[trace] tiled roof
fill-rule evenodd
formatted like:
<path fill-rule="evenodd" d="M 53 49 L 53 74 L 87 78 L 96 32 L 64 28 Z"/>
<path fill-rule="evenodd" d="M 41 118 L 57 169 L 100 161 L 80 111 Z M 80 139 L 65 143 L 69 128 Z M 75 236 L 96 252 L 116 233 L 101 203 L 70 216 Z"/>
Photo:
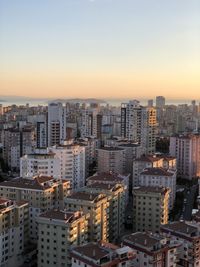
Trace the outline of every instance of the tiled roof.
<path fill-rule="evenodd" d="M 147 175 L 162 176 L 173 176 L 174 174 L 175 173 L 166 170 L 162 168 L 145 168 L 141 173 L 141 175 Z"/>

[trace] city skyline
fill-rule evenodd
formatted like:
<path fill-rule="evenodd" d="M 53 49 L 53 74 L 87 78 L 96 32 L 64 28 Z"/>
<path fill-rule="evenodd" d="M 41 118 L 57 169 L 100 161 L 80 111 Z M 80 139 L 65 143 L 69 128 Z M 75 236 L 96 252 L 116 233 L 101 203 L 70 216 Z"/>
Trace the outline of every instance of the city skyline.
<path fill-rule="evenodd" d="M 163 95 L 167 98 L 194 98 L 200 98 L 200 72 L 200 38 L 199 34 L 200 28 L 200 4 L 198 0 L 186 1 L 173 1 L 161 2 L 156 0 L 150 1 L 144 0 L 140 1 L 124 0 L 99 0 L 35 1 L 31 3 L 23 0 L 17 1 L 7 1 L 3 0 L 0 4 L 1 13 L 0 26 L 0 56 L 1 60 L 0 67 L 0 82 L 1 94 L 34 97 L 62 98 L 67 97 L 71 98 L 75 97 L 116 98 L 151 98 L 157 95 Z"/>

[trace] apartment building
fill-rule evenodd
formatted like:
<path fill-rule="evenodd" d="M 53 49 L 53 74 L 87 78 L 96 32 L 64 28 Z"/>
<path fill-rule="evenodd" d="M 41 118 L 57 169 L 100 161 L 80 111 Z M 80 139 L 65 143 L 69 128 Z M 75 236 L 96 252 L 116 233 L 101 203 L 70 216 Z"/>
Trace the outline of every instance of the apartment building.
<path fill-rule="evenodd" d="M 87 185 L 98 184 L 96 183 L 103 184 L 113 185 L 118 184 L 123 184 L 125 192 L 125 201 L 127 206 L 129 199 L 129 186 L 130 174 L 122 174 L 111 172 L 101 172 L 99 173 L 95 173 L 94 175 L 87 178 Z"/>
<path fill-rule="evenodd" d="M 60 160 L 55 154 L 55 153 L 50 152 L 48 153 L 37 153 L 25 155 L 20 159 L 20 176 L 24 178 L 31 178 L 36 175 L 51 176 L 55 178 L 61 178 L 60 161 Z"/>
<path fill-rule="evenodd" d="M 47 119 L 47 115 L 45 114 L 39 114 L 41 115 L 37 115 L 36 120 L 36 147 L 39 148 L 46 148 L 48 144 L 48 134 Z"/>
<path fill-rule="evenodd" d="M 176 158 L 162 155 L 152 154 L 148 154 L 150 155 L 143 155 L 133 160 L 133 166 L 132 164 L 133 170 L 133 183 L 132 181 L 133 187 L 138 186 L 139 186 L 139 177 L 141 172 L 146 168 L 163 168 L 167 170 L 176 170 Z"/>
<path fill-rule="evenodd" d="M 68 195 L 70 191 L 70 182 L 66 180 L 57 180 L 51 177 L 37 176 L 32 178 L 34 179 L 16 178 L 8 181 L 0 182 L 0 197 L 8 198 L 12 200 L 19 201 L 27 201 L 29 204 L 29 227 L 30 237 L 32 241 L 37 241 L 37 228 L 36 217 L 42 212 L 44 212 L 50 209 L 57 208 L 63 208 L 64 197 Z"/>
<path fill-rule="evenodd" d="M 168 267 L 177 267 L 177 251 L 180 245 L 179 241 L 172 241 L 158 234 L 136 232 L 130 235 L 125 236 L 123 241 L 123 245 L 128 246 L 136 251 L 136 257 L 133 261 L 133 266 L 138 267 L 159 267 L 163 266 Z"/>
<path fill-rule="evenodd" d="M 186 135 L 182 135 L 170 137 L 170 155 L 171 155 L 177 158 L 177 165 L 178 175 L 182 178 L 189 179 L 190 181 L 193 177 L 197 177 L 200 176 L 200 135 L 198 134 L 190 134 Z"/>
<path fill-rule="evenodd" d="M 159 108 L 164 108 L 165 106 L 165 97 L 161 96 L 156 96 L 156 107 Z"/>
<path fill-rule="evenodd" d="M 169 208 L 172 209 L 174 204 L 176 193 L 176 171 L 172 170 L 166 170 L 162 168 L 146 168 L 140 173 L 139 178 L 139 185 L 148 187 L 149 186 L 159 186 L 169 188 L 170 190 Z"/>
<path fill-rule="evenodd" d="M 178 252 L 179 254 L 179 258 L 178 266 L 196 267 L 200 267 L 200 224 L 195 222 L 172 222 L 172 223 L 165 225 L 164 224 L 161 228 L 161 232 L 167 236 L 172 240 L 176 240 L 181 242 L 181 245 Z"/>
<path fill-rule="evenodd" d="M 139 144 L 143 147 L 146 148 L 146 153 L 151 153 L 155 151 L 155 141 L 157 124 L 156 117 L 156 109 L 148 107 L 142 107 L 139 102 L 140 101 L 134 100 L 133 101 L 129 101 L 129 103 L 123 103 L 121 106 L 121 132 L 122 138 L 126 138 L 130 141 L 132 141 Z"/>
<path fill-rule="evenodd" d="M 3 156 L 4 160 L 12 170 L 19 170 L 20 168 L 20 159 L 23 155 L 32 153 L 34 151 L 35 143 L 35 133 L 33 128 L 31 127 L 25 127 L 21 129 L 17 128 L 13 128 L 5 129 L 3 132 L 3 139 L 2 137 L 3 143 Z"/>
<path fill-rule="evenodd" d="M 0 198 L 0 267 L 17 267 L 23 264 L 24 258 L 24 254 L 29 238 L 29 212 L 28 203 L 24 201 L 15 202 L 6 198 Z"/>
<path fill-rule="evenodd" d="M 151 187 L 137 187 L 133 189 L 133 231 L 139 231 L 144 232 L 148 231 L 156 233 L 160 232 L 160 226 L 168 223 L 169 201 L 169 195 L 170 191 L 168 188 L 160 187 Z"/>
<path fill-rule="evenodd" d="M 64 210 L 59 210 L 50 210 L 46 212 L 41 214 L 37 217 L 38 229 L 38 267 L 60 266 L 61 267 L 71 267 L 71 259 L 69 254 L 69 250 L 71 247 L 85 244 L 87 241 L 88 235 L 88 216 L 90 215 L 85 215 L 81 212 L 71 212 Z"/>
<path fill-rule="evenodd" d="M 72 189 L 78 189 L 85 185 L 85 164 L 86 166 L 85 159 L 85 146 L 74 144 L 73 141 L 66 141 L 62 143 L 64 144 L 54 146 L 49 148 L 49 152 L 54 153 L 56 157 L 60 160 L 60 174 L 62 179 L 66 179 L 70 181 Z"/>
<path fill-rule="evenodd" d="M 99 193 L 94 193 L 83 191 L 79 191 L 81 192 L 73 192 L 72 194 L 65 198 L 65 208 L 70 211 L 83 211 L 85 214 L 90 213 L 89 224 L 88 239 L 92 242 L 96 242 L 100 240 L 107 241 L 109 240 L 109 202 L 108 198 L 105 194 Z"/>
<path fill-rule="evenodd" d="M 122 234 L 124 229 L 125 215 L 126 202 L 125 199 L 125 189 L 123 184 L 114 183 L 100 183 L 96 182 L 98 183 L 92 183 L 92 184 L 85 187 L 84 186 L 84 191 L 95 193 L 100 193 L 104 194 L 108 197 L 109 203 L 109 242 L 115 242 L 119 239 Z"/>
<path fill-rule="evenodd" d="M 86 172 L 85 176 L 87 177 L 89 176 L 89 172 L 91 168 L 92 165 L 97 162 L 97 149 L 100 148 L 100 140 L 96 138 L 90 137 L 86 137 L 88 138 L 82 138 L 76 139 L 76 143 L 81 146 L 84 146 L 85 148 L 85 174 Z"/>
<path fill-rule="evenodd" d="M 102 120 L 102 116 L 103 115 L 99 114 L 99 109 L 97 108 L 87 108 L 81 110 L 81 125 L 80 129 L 81 137 L 83 138 L 90 137 L 101 138 L 101 130 Z"/>
<path fill-rule="evenodd" d="M 58 144 L 59 144 L 65 140 L 66 138 L 66 108 L 62 103 L 56 102 L 54 103 L 49 103 L 48 106 L 48 146 L 52 146 Z"/>
<path fill-rule="evenodd" d="M 103 242 L 98 242 L 100 243 L 89 243 L 85 245 L 79 246 L 72 249 L 71 248 L 72 267 L 89 267 L 93 266 L 96 267 L 107 266 L 126 267 L 133 266 L 132 262 L 135 257 L 136 256 L 134 251 L 129 247 L 125 246 L 119 247 L 112 244 Z"/>
<path fill-rule="evenodd" d="M 98 150 L 98 172 L 115 172 L 120 174 L 124 174 L 125 172 L 125 164 L 126 166 L 125 157 L 125 151 L 123 148 L 115 147 L 104 147 L 99 149 Z"/>

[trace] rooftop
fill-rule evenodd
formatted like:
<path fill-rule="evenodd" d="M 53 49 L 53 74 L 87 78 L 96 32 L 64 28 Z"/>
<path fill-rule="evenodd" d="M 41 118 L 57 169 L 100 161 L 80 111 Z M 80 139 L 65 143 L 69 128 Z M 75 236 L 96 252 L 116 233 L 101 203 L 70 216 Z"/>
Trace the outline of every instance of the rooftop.
<path fill-rule="evenodd" d="M 112 151 L 123 151 L 124 149 L 123 148 L 115 147 L 104 147 L 97 149 L 99 150 Z"/>
<path fill-rule="evenodd" d="M 42 214 L 41 213 L 39 217 L 42 218 L 52 219 L 64 221 L 68 223 L 70 223 L 76 220 L 77 219 L 79 219 L 82 215 L 82 213 L 80 212 L 75 212 L 59 210 L 53 209 L 54 210 L 50 210 Z"/>
<path fill-rule="evenodd" d="M 87 178 L 87 181 L 96 181 L 103 182 L 103 181 L 110 182 L 108 181 L 113 182 L 122 182 L 124 177 L 119 174 L 112 172 L 101 172 Z"/>
<path fill-rule="evenodd" d="M 45 183 L 54 179 L 52 177 L 38 176 L 32 179 L 20 178 L 16 178 L 8 181 L 4 181 L 0 183 L 0 187 L 13 187 L 27 189 L 44 190 L 49 188 L 51 187 L 49 184 Z"/>
<path fill-rule="evenodd" d="M 87 185 L 87 188 L 96 188 L 104 190 L 107 190 L 114 191 L 116 190 L 120 187 L 118 186 L 122 187 L 117 183 L 101 183 L 95 182 L 89 185 Z"/>
<path fill-rule="evenodd" d="M 109 255 L 109 251 L 104 248 L 98 244 L 94 243 L 90 243 L 79 247 L 77 247 L 72 250 L 78 253 L 82 256 L 86 256 L 86 257 L 96 261 L 101 259 Z"/>
<path fill-rule="evenodd" d="M 82 192 L 73 192 L 71 195 L 67 196 L 66 200 L 67 199 L 75 199 L 82 200 L 86 201 L 95 202 L 99 199 L 100 194 L 98 193 Z"/>
<path fill-rule="evenodd" d="M 179 233 L 185 235 L 192 237 L 194 237 L 198 235 L 200 236 L 200 234 L 198 234 L 198 227 L 196 227 L 192 225 L 185 222 L 173 222 L 171 223 L 166 225 L 162 225 L 162 227 L 160 227 L 164 230 L 168 230 L 167 231 Z"/>
<path fill-rule="evenodd" d="M 160 242 L 161 238 L 153 236 L 153 235 L 145 233 L 138 232 L 127 236 L 125 236 L 124 241 L 129 243 L 132 244 L 138 245 L 146 248 L 150 249 L 154 248 L 155 251 L 155 246 L 160 244 Z"/>
<path fill-rule="evenodd" d="M 166 187 L 162 187 L 156 186 L 157 187 L 151 186 L 140 186 L 142 187 L 137 187 L 133 188 L 133 191 L 136 192 L 140 192 L 148 194 L 149 193 L 156 193 L 165 194 L 170 191 L 168 190 L 170 189 L 164 188 Z"/>
<path fill-rule="evenodd" d="M 166 170 L 162 168 L 145 168 L 141 173 L 141 175 L 145 175 L 160 176 L 173 176 L 174 174 L 173 172 Z"/>

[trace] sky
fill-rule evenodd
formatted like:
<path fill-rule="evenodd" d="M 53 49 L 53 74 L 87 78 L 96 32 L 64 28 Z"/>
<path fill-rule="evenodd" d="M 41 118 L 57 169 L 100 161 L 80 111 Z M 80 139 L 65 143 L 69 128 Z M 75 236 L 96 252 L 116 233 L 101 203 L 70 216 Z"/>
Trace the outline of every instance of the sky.
<path fill-rule="evenodd" d="M 200 99 L 200 0 L 194 0 L 56 0 L 0 0 L 0 95 L 8 95 L 38 97 L 79 97 L 86 98 L 90 97 L 103 98 L 151 98 L 157 95 L 163 95 L 172 98 L 181 98 Z"/>

